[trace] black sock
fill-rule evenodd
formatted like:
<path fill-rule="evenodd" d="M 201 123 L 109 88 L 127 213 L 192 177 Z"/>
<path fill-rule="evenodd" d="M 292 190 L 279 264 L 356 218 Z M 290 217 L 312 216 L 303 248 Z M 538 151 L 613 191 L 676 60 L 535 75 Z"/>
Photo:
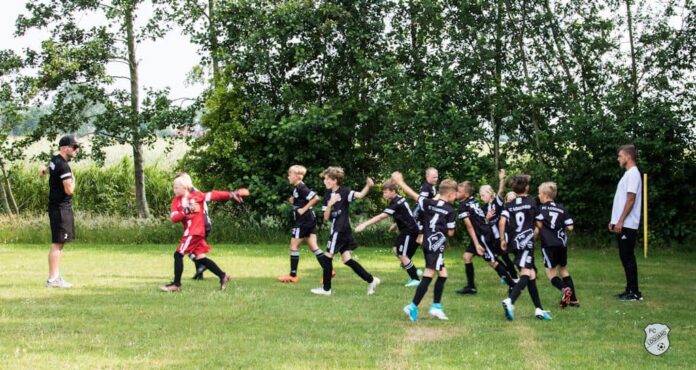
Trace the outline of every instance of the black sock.
<path fill-rule="evenodd" d="M 331 290 L 332 286 L 331 284 L 333 267 L 332 262 L 332 258 L 329 258 L 325 256 L 324 255 L 323 278 L 323 287 L 325 291 L 327 291 Z"/>
<path fill-rule="evenodd" d="M 562 289 L 565 288 L 565 285 L 563 280 L 557 276 L 556 276 L 551 279 L 551 284 L 555 287 L 560 290 L 564 290 Z"/>
<path fill-rule="evenodd" d="M 225 275 L 225 272 L 222 271 L 215 262 L 211 260 L 206 257 L 203 258 L 198 260 L 200 263 L 217 276 L 222 279 Z"/>
<path fill-rule="evenodd" d="M 373 282 L 373 276 L 369 273 L 356 261 L 352 259 L 347 260 L 345 264 L 353 269 L 354 272 L 365 281 L 369 283 Z"/>
<path fill-rule="evenodd" d="M 528 291 L 533 302 L 535 306 L 535 307 L 539 308 L 543 310 L 543 307 L 540 300 L 539 294 L 536 283 L 536 279 L 532 279 L 534 280 L 529 280 L 528 285 Z"/>
<path fill-rule="evenodd" d="M 412 280 L 419 280 L 419 278 L 417 274 L 417 270 L 414 265 L 412 261 L 411 261 L 406 265 L 401 265 L 403 269 L 405 269 L 409 276 Z"/>
<path fill-rule="evenodd" d="M 417 288 L 413 299 L 413 304 L 418 305 L 420 305 L 419 304 L 426 293 L 430 284 L 432 280 L 432 277 L 424 277 L 426 276 L 422 277 L 421 282 Z"/>
<path fill-rule="evenodd" d="M 290 276 L 295 277 L 297 274 L 297 270 L 299 262 L 299 251 L 290 251 L 290 265 L 291 267 L 290 272 Z"/>
<path fill-rule="evenodd" d="M 498 274 L 506 283 L 508 286 L 513 287 L 515 284 L 507 271 L 503 266 L 502 263 L 498 263 L 494 269 Z"/>
<path fill-rule="evenodd" d="M 575 294 L 575 289 L 573 281 L 570 275 L 566 277 L 564 277 L 563 280 L 566 285 L 567 286 L 571 288 L 572 292 L 571 298 L 569 298 L 573 301 L 577 301 L 577 298 Z"/>
<path fill-rule="evenodd" d="M 434 294 L 433 303 L 438 305 L 441 301 L 442 296 L 444 289 L 445 282 L 447 278 L 445 277 L 438 277 L 435 283 L 434 290 Z"/>
<path fill-rule="evenodd" d="M 473 263 L 465 263 L 465 268 L 467 279 L 467 286 L 474 288 L 475 287 L 474 276 L 474 268 Z"/>
<path fill-rule="evenodd" d="M 204 273 L 205 268 L 200 262 L 194 259 L 193 263 L 194 262 L 197 274 L 201 274 L 201 278 L 202 276 L 203 271 Z"/>
<path fill-rule="evenodd" d="M 183 272 L 184 267 L 183 266 L 183 255 L 177 252 L 174 252 L 174 277 L 173 284 L 177 286 L 181 286 L 181 279 Z"/>
<path fill-rule="evenodd" d="M 504 264 L 506 269 L 510 275 L 512 279 L 516 279 L 518 278 L 516 269 L 514 263 L 511 261 L 508 253 L 504 253 L 500 256 Z"/>
<path fill-rule="evenodd" d="M 526 286 L 529 280 L 529 276 L 523 275 L 522 275 L 519 280 L 515 285 L 512 290 L 509 294 L 509 297 L 514 305 L 515 302 L 521 293 L 521 292 Z"/>
<path fill-rule="evenodd" d="M 322 250 L 321 249 L 317 249 L 317 250 L 312 253 L 314 253 L 317 260 L 321 267 L 324 268 L 326 263 L 326 258 Z"/>

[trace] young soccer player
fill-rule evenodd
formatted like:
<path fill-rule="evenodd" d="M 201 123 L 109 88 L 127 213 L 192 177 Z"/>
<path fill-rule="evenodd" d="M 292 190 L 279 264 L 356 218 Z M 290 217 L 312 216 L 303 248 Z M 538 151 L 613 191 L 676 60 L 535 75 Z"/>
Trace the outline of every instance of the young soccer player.
<path fill-rule="evenodd" d="M 573 231 L 573 219 L 562 206 L 554 201 L 557 194 L 557 185 L 553 182 L 545 182 L 538 187 L 540 203 L 539 209 L 544 218 L 540 232 L 542 251 L 546 273 L 552 285 L 562 292 L 560 306 L 561 310 L 569 305 L 579 307 L 579 302 L 576 297 L 573 281 L 567 269 L 567 231 Z"/>
<path fill-rule="evenodd" d="M 418 233 L 418 227 L 416 223 L 412 212 L 406 199 L 398 194 L 398 187 L 395 182 L 391 180 L 386 180 L 382 186 L 383 197 L 388 201 L 388 206 L 378 215 L 362 223 L 356 227 L 356 232 L 361 232 L 369 226 L 382 221 L 392 216 L 399 230 L 399 234 L 396 239 L 393 249 L 394 253 L 401 262 L 401 266 L 407 273 L 410 279 L 405 286 L 407 287 L 418 286 L 420 283 L 417 270 L 412 261 L 412 258 L 416 251 L 418 246 L 416 240 Z"/>
<path fill-rule="evenodd" d="M 421 185 L 420 190 L 420 195 L 428 199 L 433 199 L 437 193 L 435 187 L 437 183 L 439 176 L 437 169 L 430 167 L 425 170 L 425 179 Z M 423 224 L 425 219 L 423 214 L 419 205 L 416 205 L 414 212 L 414 218 L 415 218 L 420 232 L 417 239 L 418 244 L 422 244 L 423 234 Z"/>
<path fill-rule="evenodd" d="M 241 203 L 244 197 L 249 195 L 248 190 L 243 188 L 232 192 L 222 191 L 212 191 L 205 193 L 194 191 L 190 175 L 181 172 L 173 181 L 173 188 L 175 196 L 171 203 L 171 213 L 170 218 L 173 223 L 182 223 L 184 230 L 180 243 L 174 254 L 174 280 L 168 284 L 159 287 L 163 292 L 177 292 L 181 290 L 181 278 L 183 271 L 183 256 L 192 253 L 196 255 L 196 260 L 220 278 L 220 290 L 225 290 L 231 277 L 220 269 L 215 262 L 206 257 L 211 248 L 205 238 L 205 231 L 204 216 L 202 210 L 204 201 L 223 201 L 231 199 Z"/>
<path fill-rule="evenodd" d="M 511 187 L 516 194 L 516 198 L 510 203 L 506 204 L 501 214 L 501 218 L 499 222 L 499 234 L 504 235 L 507 225 L 510 224 L 509 239 L 501 238 L 501 249 L 506 250 L 510 246 L 516 256 L 515 263 L 520 269 L 520 279 L 509 292 L 507 297 L 502 303 L 507 320 L 514 320 L 514 304 L 523 289 L 527 286 L 531 298 L 536 307 L 535 316 L 541 320 L 552 320 L 549 312 L 543 309 L 536 284 L 536 272 L 534 268 L 534 241 L 536 227 L 540 227 L 544 217 L 539 212 L 535 202 L 527 196 L 529 190 L 530 176 L 526 175 L 516 175 L 510 181 Z"/>
<path fill-rule="evenodd" d="M 444 253 L 448 236 L 450 237 L 454 235 L 456 212 L 452 205 L 457 196 L 457 184 L 454 180 L 448 179 L 441 181 L 439 188 L 439 195 L 433 199 L 429 199 L 413 191 L 404 181 L 401 172 L 394 172 L 391 177 L 397 185 L 401 187 L 408 196 L 417 200 L 425 216 L 423 248 L 426 262 L 426 269 L 411 303 L 405 306 L 403 310 L 408 316 L 411 321 L 416 321 L 418 317 L 418 311 L 417 307 L 425 295 L 435 273 L 439 274 L 434 289 L 433 304 L 428 311 L 430 315 L 441 320 L 448 320 L 441 304 L 441 300 L 446 280 L 448 276 L 444 261 Z"/>
<path fill-rule="evenodd" d="M 498 253 L 503 266 L 507 271 L 512 279 L 516 281 L 518 277 L 514 264 L 511 260 L 507 251 L 503 252 L 500 248 L 500 236 L 498 228 L 498 222 L 500 218 L 500 214 L 505 202 L 503 199 L 504 193 L 506 173 L 505 169 L 500 169 L 498 177 L 499 179 L 499 186 L 497 194 L 490 185 L 485 185 L 480 188 L 479 195 L 484 204 L 483 211 L 485 215 L 486 225 L 489 227 L 494 239 L 493 243 L 494 245 L 493 249 Z M 501 279 L 501 284 L 505 284 L 504 279 Z"/>
<path fill-rule="evenodd" d="M 312 208 L 319 200 L 318 195 L 303 183 L 303 179 L 307 171 L 305 167 L 298 165 L 293 165 L 288 170 L 288 181 L 294 188 L 290 199 L 293 206 L 294 225 L 292 229 L 292 234 L 290 244 L 290 273 L 286 276 L 279 277 L 278 281 L 283 282 L 296 283 L 300 280 L 297 276 L 297 270 L 299 262 L 299 245 L 305 240 L 316 257 L 319 264 L 323 267 L 327 261 L 323 251 L 317 246 L 317 226 L 316 217 Z"/>
<path fill-rule="evenodd" d="M 332 295 L 331 281 L 333 269 L 332 260 L 335 253 L 340 253 L 343 263 L 348 266 L 361 278 L 368 283 L 367 292 L 368 296 L 374 294 L 376 288 L 381 282 L 379 278 L 375 277 L 365 270 L 362 265 L 352 258 L 351 251 L 358 247 L 352 235 L 349 213 L 349 206 L 352 201 L 365 197 L 374 183 L 368 176 L 365 187 L 359 192 L 341 186 L 345 174 L 342 168 L 336 167 L 329 167 L 321 173 L 327 191 L 323 200 L 323 216 L 325 221 L 331 221 L 330 230 L 330 237 L 325 254 L 327 261 L 323 267 L 323 287 L 314 288 L 310 292 L 320 295 Z"/>
<path fill-rule="evenodd" d="M 459 184 L 457 190 L 457 197 L 461 201 L 459 211 L 458 218 L 464 221 L 471 240 L 463 256 L 465 263 L 465 270 L 467 278 L 467 285 L 456 292 L 460 294 L 476 294 L 477 290 L 475 285 L 474 278 L 473 255 L 480 255 L 510 287 L 515 286 L 511 276 L 496 257 L 500 252 L 496 247 L 492 230 L 487 223 L 486 215 L 476 201 L 473 195 L 473 183 L 466 181 Z"/>

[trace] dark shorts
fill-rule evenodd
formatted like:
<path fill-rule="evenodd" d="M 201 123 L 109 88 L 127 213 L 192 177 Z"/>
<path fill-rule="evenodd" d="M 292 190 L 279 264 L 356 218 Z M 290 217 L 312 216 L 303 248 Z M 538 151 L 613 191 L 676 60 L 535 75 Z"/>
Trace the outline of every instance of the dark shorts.
<path fill-rule="evenodd" d="M 552 268 L 558 266 L 566 267 L 567 263 L 567 248 L 560 246 L 558 247 L 542 247 L 542 254 L 544 262 L 544 266 L 547 268 Z"/>
<path fill-rule="evenodd" d="M 52 238 L 52 243 L 63 244 L 71 241 L 75 238 L 74 215 L 71 207 L 58 207 L 54 208 L 49 208 L 49 216 Z"/>
<path fill-rule="evenodd" d="M 426 265 L 426 268 L 441 271 L 445 267 L 444 260 L 444 255 L 446 240 L 447 240 L 444 234 L 438 231 L 437 233 L 425 236 L 423 242 L 423 247 Z"/>
<path fill-rule="evenodd" d="M 297 239 L 303 239 L 307 238 L 312 234 L 317 234 L 317 229 L 316 224 L 314 225 L 302 225 L 296 226 L 291 229 L 292 238 Z"/>
<path fill-rule="evenodd" d="M 502 253 L 500 246 L 500 241 L 496 240 L 491 237 L 485 237 L 483 234 L 478 237 L 480 238 L 479 242 L 484 249 L 484 255 L 480 257 L 482 257 L 485 261 L 490 262 L 494 261 L 496 257 Z M 478 255 L 474 244 L 470 242 L 466 249 L 466 252 Z"/>
<path fill-rule="evenodd" d="M 342 253 L 346 251 L 350 251 L 354 250 L 358 247 L 356 242 L 353 238 L 351 233 L 334 233 L 330 235 L 329 242 L 328 240 L 327 244 L 326 252 L 333 254 Z"/>
<path fill-rule="evenodd" d="M 513 253 L 515 253 L 515 258 L 514 263 L 518 268 L 535 269 L 534 260 L 534 254 L 533 249 L 526 249 L 524 250 L 517 250 Z"/>
<path fill-rule="evenodd" d="M 425 267 L 428 269 L 432 269 L 437 271 L 441 271 L 445 267 L 444 258 L 444 253 L 432 252 L 426 251 L 424 252 L 425 262 Z"/>
<path fill-rule="evenodd" d="M 412 258 L 416 251 L 418 247 L 416 241 L 418 234 L 417 232 L 411 233 L 405 232 L 407 233 L 400 233 L 397 237 L 395 242 L 396 254 L 398 256 L 407 256 L 408 258 Z"/>

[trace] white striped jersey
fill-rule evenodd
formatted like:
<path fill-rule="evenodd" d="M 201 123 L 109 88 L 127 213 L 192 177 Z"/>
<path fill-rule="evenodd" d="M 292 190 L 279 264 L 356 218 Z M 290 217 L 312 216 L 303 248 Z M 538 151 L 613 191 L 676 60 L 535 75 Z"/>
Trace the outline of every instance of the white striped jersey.
<path fill-rule="evenodd" d="M 539 211 L 534 200 L 526 196 L 516 198 L 511 202 L 506 204 L 500 216 L 507 220 L 509 233 L 508 244 L 513 248 L 518 250 L 533 249 L 533 237 L 535 225 L 535 221 L 543 221 L 544 217 Z"/>
<path fill-rule="evenodd" d="M 563 247 L 567 246 L 567 235 L 565 231 L 566 227 L 572 226 L 574 222 L 572 218 L 562 206 L 553 202 L 547 202 L 539 206 L 539 212 L 543 215 L 544 219 L 542 222 L 543 226 L 541 229 L 540 234 L 543 247 Z"/>
<path fill-rule="evenodd" d="M 392 216 L 400 232 L 418 232 L 418 227 L 415 221 L 414 216 L 407 201 L 404 197 L 397 195 L 390 202 L 383 212 L 390 216 Z"/>
<path fill-rule="evenodd" d="M 317 196 L 315 192 L 308 188 L 303 182 L 299 182 L 294 188 L 292 193 L 293 203 L 293 215 L 295 227 L 306 226 L 306 225 L 310 226 L 316 224 L 316 219 L 314 211 L 311 208 L 301 216 L 298 212 L 298 210 L 304 207 L 313 199 Z"/>
<path fill-rule="evenodd" d="M 335 193 L 339 194 L 340 198 L 332 207 L 329 220 L 331 221 L 331 226 L 330 233 L 351 233 L 351 229 L 349 213 L 349 206 L 352 201 L 355 200 L 355 192 L 347 188 L 340 187 Z M 323 202 L 322 211 L 326 210 L 329 201 L 334 192 L 328 189 L 322 201 Z"/>

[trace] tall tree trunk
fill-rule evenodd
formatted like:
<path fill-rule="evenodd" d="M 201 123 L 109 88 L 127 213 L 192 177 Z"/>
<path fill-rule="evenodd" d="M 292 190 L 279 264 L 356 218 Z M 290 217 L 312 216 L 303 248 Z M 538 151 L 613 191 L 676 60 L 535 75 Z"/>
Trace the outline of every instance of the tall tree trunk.
<path fill-rule="evenodd" d="M 131 114 L 131 123 L 133 126 L 133 139 L 131 144 L 133 151 L 136 204 L 139 217 L 148 218 L 150 215 L 144 183 L 143 149 L 141 140 L 139 134 L 139 91 L 138 62 L 136 58 L 136 54 L 135 37 L 133 25 L 133 7 L 128 7 L 125 12 L 126 34 L 128 53 L 130 80 Z"/>
<path fill-rule="evenodd" d="M 14 197 L 10 181 L 6 171 L 5 164 L 4 162 L 0 162 L 0 169 L 1 169 L 4 181 L 3 192 L 3 198 L 5 198 L 4 202 L 8 202 L 8 210 L 11 204 L 13 210 L 15 214 L 19 214 L 18 206 Z"/>
<path fill-rule="evenodd" d="M 534 95 L 534 88 L 529 75 L 528 66 L 524 42 L 524 35 L 526 30 L 527 12 L 527 0 L 522 0 L 522 20 L 520 29 L 518 42 L 520 51 L 520 58 L 523 68 L 524 79 L 528 94 L 533 97 Z M 538 120 L 540 115 L 534 102 L 530 108 L 530 119 L 531 119 L 534 131 L 533 137 L 536 148 L 537 160 L 543 163 L 539 137 L 540 135 L 540 128 Z"/>
<path fill-rule="evenodd" d="M 208 34 L 211 51 L 211 56 L 213 71 L 213 81 L 216 87 L 218 83 L 220 78 L 220 64 L 218 52 L 219 46 L 217 30 L 216 23 L 216 15 L 215 0 L 208 0 L 208 13 L 209 25 Z"/>
<path fill-rule="evenodd" d="M 633 113 L 635 116 L 638 112 L 638 97 L 637 74 L 636 61 L 635 54 L 632 21 L 631 4 L 630 0 L 625 1 L 627 13 L 627 21 L 629 40 L 631 60 L 631 74 L 632 96 L 632 103 Z"/>

